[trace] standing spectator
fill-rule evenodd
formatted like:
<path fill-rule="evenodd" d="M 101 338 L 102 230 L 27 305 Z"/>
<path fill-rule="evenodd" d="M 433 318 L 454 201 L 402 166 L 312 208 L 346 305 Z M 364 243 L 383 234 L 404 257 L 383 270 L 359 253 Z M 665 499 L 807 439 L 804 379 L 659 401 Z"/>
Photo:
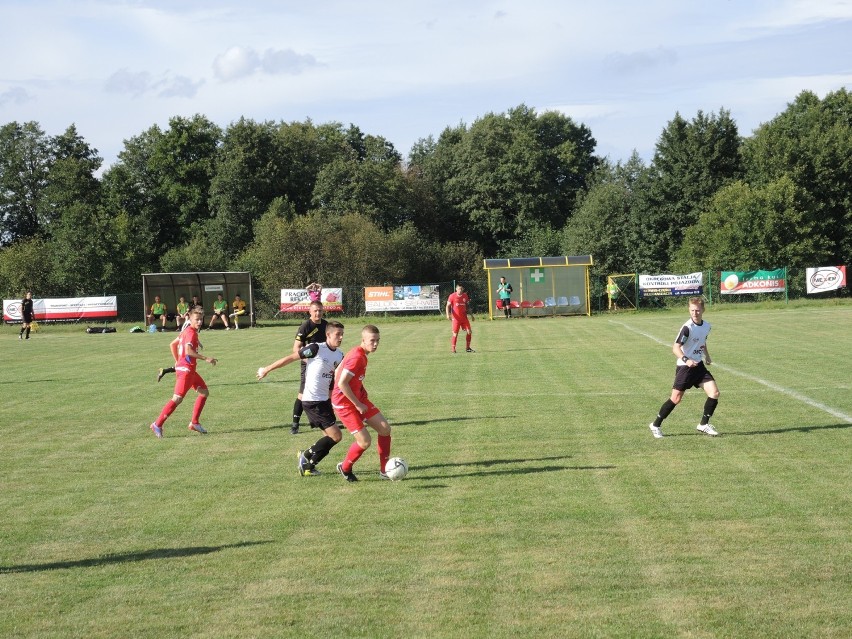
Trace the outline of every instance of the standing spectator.
<path fill-rule="evenodd" d="M 476 352 L 471 348 L 472 334 L 472 330 L 470 320 L 474 319 L 473 315 L 469 311 L 470 298 L 461 284 L 457 284 L 455 292 L 449 295 L 446 305 L 446 316 L 448 320 L 452 320 L 452 336 L 451 341 L 452 349 L 452 353 L 456 353 L 457 338 L 459 330 L 466 330 L 466 352 L 471 353 Z"/>
<path fill-rule="evenodd" d="M 619 292 L 618 285 L 610 278 L 608 281 L 607 290 L 609 305 L 608 307 L 610 311 L 617 311 L 618 309 L 617 300 Z"/>
<path fill-rule="evenodd" d="M 322 287 L 318 282 L 313 282 L 307 286 L 306 289 L 310 301 L 322 302 Z"/>
<path fill-rule="evenodd" d="M 498 285 L 497 292 L 500 298 L 503 308 L 505 317 L 508 319 L 512 318 L 511 311 L 511 295 L 513 291 L 512 285 L 506 281 L 505 276 L 500 276 L 500 284 Z"/>
<path fill-rule="evenodd" d="M 298 351 L 258 370 L 257 379 L 263 379 L 271 371 L 299 360 L 306 364 L 306 381 L 303 393 L 303 406 L 312 428 L 321 428 L 324 434 L 316 443 L 304 452 L 300 450 L 298 456 L 298 468 L 301 476 L 309 476 L 321 474 L 315 467 L 343 437 L 337 425 L 330 398 L 331 387 L 333 383 L 335 371 L 343 358 L 343 354 L 339 349 L 343 339 L 344 325 L 332 320 L 326 327 L 326 341 L 322 343 L 311 342 Z"/>
<path fill-rule="evenodd" d="M 297 353 L 309 343 L 321 343 L 326 341 L 326 331 L 328 323 L 323 317 L 323 306 L 321 302 L 315 301 L 310 303 L 309 312 L 310 317 L 299 326 L 293 346 L 293 352 Z M 302 361 L 299 392 L 293 406 L 293 421 L 291 427 L 291 434 L 296 435 L 299 431 L 299 424 L 303 410 L 302 399 L 306 381 L 306 364 Z"/>
<path fill-rule="evenodd" d="M 219 319 L 225 326 L 226 330 L 230 330 L 228 319 L 228 304 L 221 293 L 219 293 L 216 300 L 213 303 L 213 314 L 207 329 L 212 329 L 213 324 L 216 319 Z"/>
<path fill-rule="evenodd" d="M 151 306 L 147 318 L 149 324 L 153 324 L 155 320 L 161 320 L 162 326 L 160 330 L 164 330 L 166 325 L 167 317 L 167 307 L 161 300 L 160 296 L 155 296 L 154 302 Z"/>
<path fill-rule="evenodd" d="M 190 389 L 194 389 L 197 393 L 192 415 L 188 428 L 192 431 L 202 434 L 208 433 L 199 423 L 201 413 L 209 395 L 208 389 L 204 381 L 196 371 L 197 360 L 201 359 L 215 366 L 218 361 L 214 358 L 207 357 L 198 353 L 199 347 L 198 331 L 203 325 L 203 312 L 195 310 L 190 311 L 189 327 L 182 331 L 177 339 L 172 341 L 170 348 L 175 361 L 176 375 L 176 380 L 172 399 L 165 404 L 159 417 L 151 424 L 150 428 L 157 438 L 163 438 L 163 424 L 183 400 L 186 394 Z"/>
<path fill-rule="evenodd" d="M 363 385 L 363 380 L 366 374 L 367 356 L 377 350 L 380 339 L 379 329 L 372 325 L 367 325 L 361 331 L 361 344 L 348 352 L 335 375 L 335 383 L 332 393 L 332 404 L 339 419 L 356 440 L 350 447 L 344 460 L 337 465 L 337 469 L 349 483 L 359 480 L 353 472 L 353 466 L 371 444 L 371 436 L 364 426 L 369 426 L 377 432 L 377 451 L 380 463 L 380 476 L 386 480 L 385 469 L 391 450 L 391 427 L 378 408 L 369 401 L 367 392 Z"/>
<path fill-rule="evenodd" d="M 19 335 L 19 340 L 30 339 L 31 326 L 34 320 L 34 311 L 31 291 L 27 291 L 21 302 L 22 323 Z"/>
<path fill-rule="evenodd" d="M 233 312 L 229 316 L 234 318 L 235 329 L 239 330 L 239 317 L 246 314 L 246 303 L 241 298 L 239 294 L 236 294 L 231 306 Z"/>
<path fill-rule="evenodd" d="M 709 422 L 717 406 L 720 392 L 713 377 L 705 366 L 711 364 L 712 360 L 706 346 L 706 341 L 710 331 L 710 324 L 703 320 L 704 302 L 701 297 L 692 297 L 689 301 L 690 319 L 684 323 L 671 349 L 677 360 L 676 373 L 671 396 L 662 406 L 656 418 L 649 427 L 655 439 L 664 437 L 661 427 L 662 422 L 680 402 L 686 390 L 693 387 L 703 388 L 707 396 L 704 407 L 703 414 L 697 429 L 701 433 L 712 436 L 719 434 Z"/>

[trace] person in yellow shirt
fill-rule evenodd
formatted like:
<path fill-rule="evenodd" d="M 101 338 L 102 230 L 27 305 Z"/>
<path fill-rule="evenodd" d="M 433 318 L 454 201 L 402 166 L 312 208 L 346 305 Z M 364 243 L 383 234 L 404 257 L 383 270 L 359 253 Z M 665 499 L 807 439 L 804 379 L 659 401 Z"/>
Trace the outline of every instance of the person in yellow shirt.
<path fill-rule="evenodd" d="M 161 298 L 159 296 L 155 296 L 154 303 L 151 305 L 149 313 L 147 317 L 149 324 L 153 324 L 155 320 L 161 320 L 162 328 L 159 330 L 164 330 L 166 325 L 167 317 L 167 308 L 165 304 L 161 302 Z"/>
<path fill-rule="evenodd" d="M 189 308 L 190 308 L 189 304 L 185 300 L 184 296 L 180 296 L 179 301 L 176 308 L 176 314 L 175 318 L 177 326 L 179 330 L 188 317 Z"/>
<path fill-rule="evenodd" d="M 234 320 L 234 325 L 235 329 L 239 330 L 239 317 L 246 314 L 246 303 L 241 298 L 239 294 L 236 294 L 234 299 L 232 303 L 232 311 L 233 311 L 230 315 Z"/>

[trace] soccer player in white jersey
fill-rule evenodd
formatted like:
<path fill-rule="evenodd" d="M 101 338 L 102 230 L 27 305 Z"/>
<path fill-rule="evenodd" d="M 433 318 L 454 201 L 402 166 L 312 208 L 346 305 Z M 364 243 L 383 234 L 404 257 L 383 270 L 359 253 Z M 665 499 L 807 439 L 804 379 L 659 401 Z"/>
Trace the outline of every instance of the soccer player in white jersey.
<path fill-rule="evenodd" d="M 315 444 L 305 451 L 298 451 L 298 468 L 301 476 L 311 476 L 321 474 L 316 466 L 342 438 L 331 403 L 330 393 L 334 380 L 335 371 L 345 355 L 339 349 L 343 339 L 344 327 L 339 321 L 328 321 L 325 327 L 325 342 L 311 343 L 266 367 L 258 369 L 257 378 L 262 379 L 271 371 L 296 361 L 306 362 L 302 395 L 302 405 L 312 427 L 323 429 L 323 436 Z"/>
<path fill-rule="evenodd" d="M 709 422 L 717 406 L 720 392 L 713 377 L 705 365 L 711 364 L 712 360 L 707 348 L 706 341 L 711 328 L 709 323 L 703 320 L 704 302 L 701 297 L 692 297 L 689 301 L 690 319 L 683 324 L 672 348 L 673 353 L 677 359 L 676 373 L 671 396 L 661 407 L 656 418 L 649 426 L 654 438 L 664 437 L 661 427 L 663 421 L 681 401 L 686 390 L 693 387 L 703 388 L 707 396 L 704 406 L 703 415 L 696 429 L 701 433 L 714 437 L 719 434 Z"/>

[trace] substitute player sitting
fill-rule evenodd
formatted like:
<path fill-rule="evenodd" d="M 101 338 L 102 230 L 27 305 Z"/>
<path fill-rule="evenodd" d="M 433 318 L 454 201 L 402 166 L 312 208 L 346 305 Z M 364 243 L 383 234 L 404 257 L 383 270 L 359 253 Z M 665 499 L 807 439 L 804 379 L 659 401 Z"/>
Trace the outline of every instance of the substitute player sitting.
<path fill-rule="evenodd" d="M 321 474 L 315 467 L 342 438 L 342 433 L 337 425 L 330 397 L 336 369 L 343 359 L 343 353 L 339 349 L 343 339 L 344 327 L 339 321 L 329 321 L 326 326 L 325 343 L 309 343 L 294 353 L 287 355 L 266 367 L 258 369 L 257 378 L 262 380 L 271 371 L 300 360 L 305 363 L 305 383 L 302 395 L 302 406 L 312 428 L 321 428 L 324 434 L 316 443 L 305 451 L 298 451 L 298 468 L 301 476 L 311 476 Z"/>

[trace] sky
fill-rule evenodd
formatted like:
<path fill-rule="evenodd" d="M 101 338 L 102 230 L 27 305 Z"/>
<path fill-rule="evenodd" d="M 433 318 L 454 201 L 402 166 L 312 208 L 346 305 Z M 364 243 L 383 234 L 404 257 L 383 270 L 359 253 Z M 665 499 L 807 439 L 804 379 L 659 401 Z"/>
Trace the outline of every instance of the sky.
<path fill-rule="evenodd" d="M 437 139 L 445 128 L 471 124 L 488 113 L 504 113 L 522 103 L 539 113 L 556 110 L 591 129 L 598 155 L 625 162 L 634 150 L 648 163 L 663 129 L 678 112 L 686 119 L 727 108 L 745 137 L 784 110 L 803 89 L 822 97 L 852 83 L 852 0 L 363 0 L 241 0 L 0 0 L 0 123 L 37 121 L 48 136 L 62 134 L 71 124 L 110 166 L 128 140 L 155 125 L 165 129 L 171 117 L 201 114 L 224 128 L 240 120 L 355 124 L 365 133 L 385 137 L 405 157 L 416 142 L 431 135 Z"/>

